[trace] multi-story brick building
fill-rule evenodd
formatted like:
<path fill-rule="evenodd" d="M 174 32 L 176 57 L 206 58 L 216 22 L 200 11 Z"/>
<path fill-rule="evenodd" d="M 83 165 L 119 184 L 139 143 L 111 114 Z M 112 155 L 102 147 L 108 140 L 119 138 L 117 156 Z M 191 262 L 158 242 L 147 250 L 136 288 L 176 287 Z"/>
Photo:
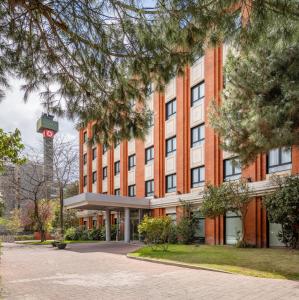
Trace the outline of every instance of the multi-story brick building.
<path fill-rule="evenodd" d="M 222 151 L 219 138 L 208 124 L 208 108 L 213 98 L 219 104 L 223 83 L 223 66 L 228 47 L 225 46 L 207 50 L 204 56 L 198 59 L 193 65 L 186 67 L 185 74 L 172 79 L 166 87 L 164 93 L 154 92 L 148 96 L 148 105 L 153 112 L 153 124 L 145 140 L 123 141 L 108 150 L 100 145 L 89 147 L 86 142 L 92 133 L 92 124 L 80 132 L 80 195 L 75 199 L 66 200 L 66 206 L 90 209 L 81 212 L 81 223 L 91 228 L 103 223 L 103 218 L 110 216 L 110 223 L 118 221 L 122 223 L 123 206 L 128 210 L 135 207 L 127 205 L 128 196 L 134 200 L 137 208 L 148 208 L 154 216 L 168 215 L 177 220 L 181 217 L 181 200 L 191 202 L 196 210 L 202 201 L 202 193 L 205 183 L 218 185 L 224 181 L 243 177 L 247 179 L 253 191 L 253 195 L 246 218 L 246 241 L 258 247 L 280 245 L 275 235 L 280 227 L 276 224 L 269 224 L 266 210 L 262 205 L 261 196 L 270 189 L 273 188 L 269 179 L 271 173 L 299 173 L 299 151 L 296 147 L 281 149 L 275 149 L 268 154 L 259 155 L 254 163 L 245 169 L 232 164 L 233 154 Z M 208 244 L 228 244 L 236 242 L 236 232 L 241 229 L 240 217 L 229 213 L 225 216 L 220 216 L 213 219 L 201 219 L 198 236 Z M 100 210 L 109 208 L 107 201 L 116 201 L 103 216 Z M 93 198 L 100 202 L 91 204 Z M 141 216 L 136 214 L 135 219 Z"/>

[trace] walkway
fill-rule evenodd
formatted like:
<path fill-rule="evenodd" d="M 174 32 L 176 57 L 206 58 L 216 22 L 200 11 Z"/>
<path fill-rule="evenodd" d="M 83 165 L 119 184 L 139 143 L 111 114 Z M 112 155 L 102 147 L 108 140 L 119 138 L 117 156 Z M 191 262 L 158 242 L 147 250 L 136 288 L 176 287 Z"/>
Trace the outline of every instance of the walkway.
<path fill-rule="evenodd" d="M 121 243 L 103 243 L 77 244 L 68 245 L 68 250 L 58 250 L 48 246 L 5 244 L 2 249 L 1 264 L 1 273 L 4 299 L 22 300 L 75 299 L 87 300 L 104 299 L 149 299 L 153 300 L 164 299 L 243 299 L 299 299 L 299 282 L 283 280 L 273 280 L 211 272 L 209 271 L 195 270 L 128 259 L 125 255 L 128 251 L 133 251 L 139 245 L 128 245 Z"/>

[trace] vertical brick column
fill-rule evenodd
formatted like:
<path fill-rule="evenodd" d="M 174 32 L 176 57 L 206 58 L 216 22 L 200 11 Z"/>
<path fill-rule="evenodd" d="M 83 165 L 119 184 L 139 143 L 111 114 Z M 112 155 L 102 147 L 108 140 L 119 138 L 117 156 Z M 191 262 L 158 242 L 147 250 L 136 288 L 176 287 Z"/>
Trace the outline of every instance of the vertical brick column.
<path fill-rule="evenodd" d="M 176 123 L 176 132 L 177 148 L 176 153 L 177 157 L 176 160 L 177 192 L 182 194 L 190 191 L 190 147 L 189 143 L 190 137 L 190 91 L 189 68 L 186 68 L 184 76 L 178 76 L 176 80 L 176 100 L 177 104 Z"/>
<path fill-rule="evenodd" d="M 102 193 L 102 158 L 103 148 L 101 144 L 97 144 L 97 193 Z"/>
<path fill-rule="evenodd" d="M 157 208 L 153 209 L 153 217 L 160 217 L 165 216 L 165 208 Z"/>
<path fill-rule="evenodd" d="M 218 48 L 208 49 L 205 54 L 205 132 L 205 178 L 206 182 L 215 185 L 219 185 L 223 180 L 223 170 L 222 151 L 220 151 L 220 140 L 218 136 L 216 136 L 214 130 L 209 126 L 208 117 L 210 102 L 214 99 L 219 106 L 220 102 L 220 93 L 222 89 L 223 80 L 222 65 L 222 47 Z M 206 219 L 205 234 L 206 244 L 223 244 L 224 240 L 224 218 L 220 216 L 213 219 L 208 218 Z"/>
<path fill-rule="evenodd" d="M 88 192 L 92 192 L 92 147 L 91 147 L 88 142 L 87 147 L 87 190 Z M 92 123 L 89 123 L 87 127 L 87 133 L 88 139 L 91 139 L 92 137 Z"/>
<path fill-rule="evenodd" d="M 84 222 L 84 221 L 83 217 L 80 217 L 79 220 L 79 226 L 83 226 Z"/>
<path fill-rule="evenodd" d="M 144 141 L 140 140 L 141 139 L 136 139 L 135 143 L 136 149 L 136 165 L 135 172 L 136 180 L 135 178 L 136 186 L 136 196 L 139 197 L 144 197 L 145 195 L 145 186 L 144 182 L 145 178 L 144 176 L 145 168 L 145 154 Z"/>
<path fill-rule="evenodd" d="M 125 196 L 127 195 L 128 177 L 128 143 L 127 141 L 123 141 L 120 146 L 120 173 L 120 189 L 121 195 Z"/>
<path fill-rule="evenodd" d="M 297 146 L 292 146 L 292 174 L 299 174 L 299 147 Z"/>
<path fill-rule="evenodd" d="M 155 122 L 154 131 L 154 157 L 155 155 L 154 162 L 154 191 L 155 197 L 163 197 L 165 194 L 165 98 L 163 94 L 155 91 L 154 98 L 154 124 Z"/>
<path fill-rule="evenodd" d="M 84 144 L 83 135 L 83 129 L 80 129 L 79 132 L 79 193 L 83 193 L 83 159 L 83 142 Z"/>
<path fill-rule="evenodd" d="M 101 228 L 103 224 L 103 216 L 101 215 L 97 215 L 97 229 Z"/>
<path fill-rule="evenodd" d="M 107 155 L 107 169 L 108 167 L 107 173 L 108 171 L 107 178 L 107 185 L 108 183 L 107 189 L 107 193 L 111 195 L 115 194 L 114 193 L 114 147 L 112 144 L 109 149 Z"/>
<path fill-rule="evenodd" d="M 93 228 L 92 224 L 93 225 L 92 223 L 93 221 L 93 217 L 89 217 L 88 220 L 88 229 L 92 229 Z"/>

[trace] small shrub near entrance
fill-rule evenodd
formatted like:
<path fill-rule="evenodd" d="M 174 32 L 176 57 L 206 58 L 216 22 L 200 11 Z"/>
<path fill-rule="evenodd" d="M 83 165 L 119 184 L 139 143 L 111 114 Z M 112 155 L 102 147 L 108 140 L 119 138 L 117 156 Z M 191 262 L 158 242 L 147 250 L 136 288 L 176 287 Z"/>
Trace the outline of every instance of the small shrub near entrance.
<path fill-rule="evenodd" d="M 144 238 L 145 243 L 149 245 L 153 249 L 161 249 L 164 251 L 166 251 L 168 247 L 168 243 L 170 242 L 170 238 L 172 234 L 173 228 L 172 220 L 168 217 L 164 217 L 154 218 L 146 216 L 138 227 L 138 231 Z"/>

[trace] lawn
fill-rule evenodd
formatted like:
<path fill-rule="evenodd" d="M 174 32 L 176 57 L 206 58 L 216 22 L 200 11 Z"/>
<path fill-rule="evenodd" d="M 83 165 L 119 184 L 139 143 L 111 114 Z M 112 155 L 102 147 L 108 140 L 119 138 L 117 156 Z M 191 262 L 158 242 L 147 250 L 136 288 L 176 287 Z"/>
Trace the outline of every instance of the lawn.
<path fill-rule="evenodd" d="M 292 279 L 299 280 L 299 250 L 278 249 L 238 248 L 228 246 L 188 245 L 169 245 L 168 251 L 164 252 L 161 250 L 153 250 L 149 247 L 144 247 L 134 252 L 129 254 L 129 256 L 159 260 L 171 262 L 178 262 L 190 265 L 246 275 L 252 276 L 269 278 Z"/>
<path fill-rule="evenodd" d="M 54 240 L 48 240 L 43 242 L 39 241 L 18 241 L 19 244 L 37 245 L 51 245 L 53 241 Z M 98 243 L 102 241 L 98 241 L 90 240 L 89 241 L 83 240 L 75 240 L 77 241 L 69 240 L 63 241 L 68 244 L 79 243 Z"/>

